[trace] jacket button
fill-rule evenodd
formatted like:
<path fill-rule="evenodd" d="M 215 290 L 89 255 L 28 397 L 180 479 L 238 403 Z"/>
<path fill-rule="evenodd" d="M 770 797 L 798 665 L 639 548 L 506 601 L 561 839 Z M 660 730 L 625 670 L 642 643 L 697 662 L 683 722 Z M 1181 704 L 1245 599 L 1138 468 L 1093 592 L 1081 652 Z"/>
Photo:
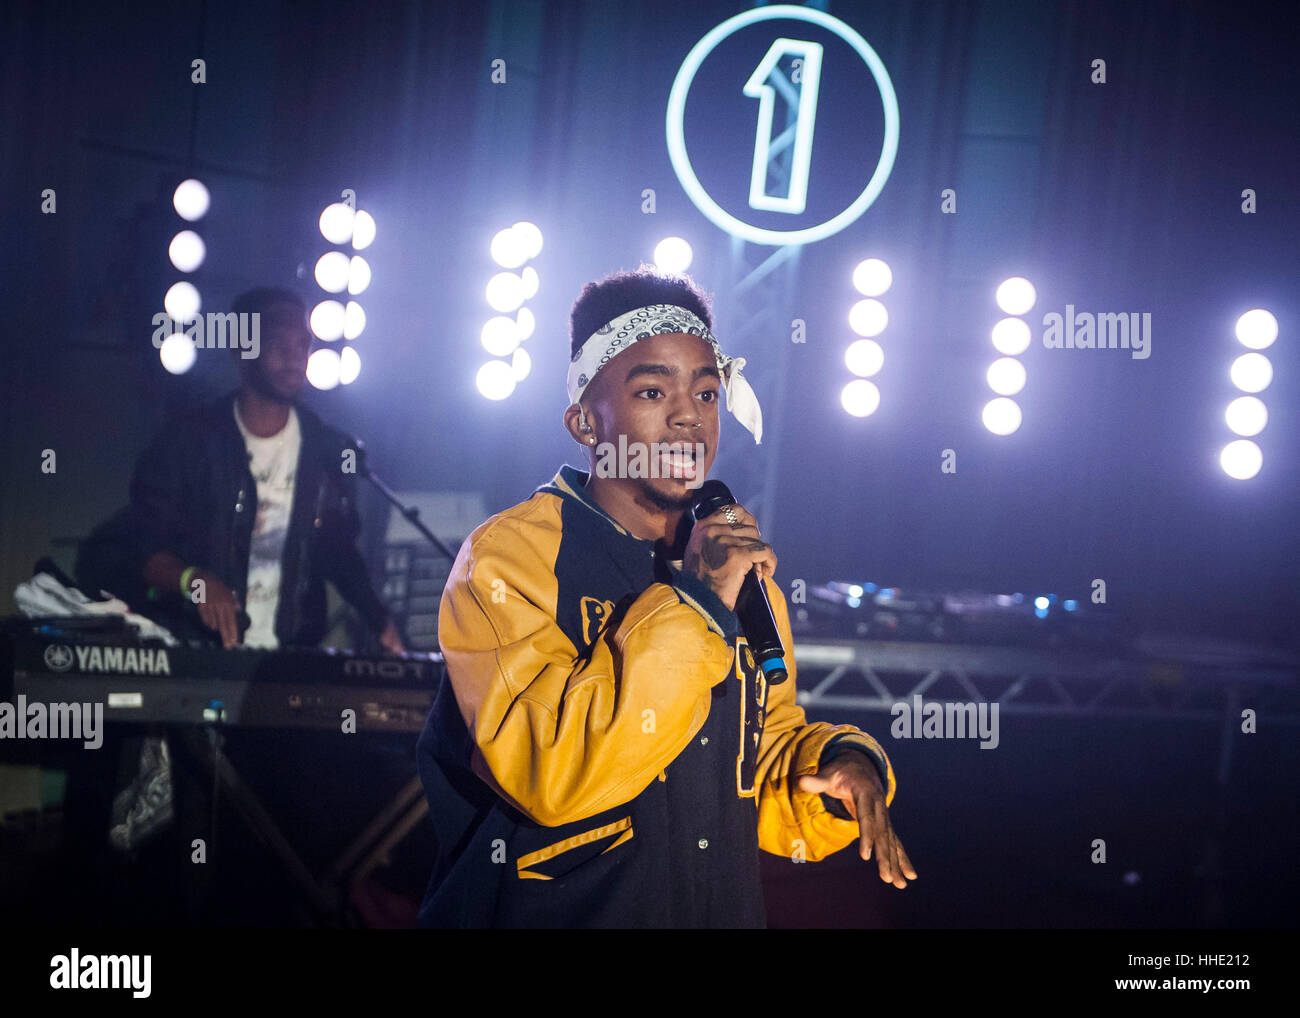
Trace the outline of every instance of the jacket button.
<path fill-rule="evenodd" d="M 703 746 L 707 745 L 709 741 L 708 737 L 701 737 L 700 744 Z"/>
<path fill-rule="evenodd" d="M 702 838 L 698 840 L 698 845 L 701 850 L 707 849 L 708 845 L 708 839 Z"/>
<path fill-rule="evenodd" d="M 237 502 L 234 508 L 236 512 L 242 512 L 244 508 L 243 502 Z"/>

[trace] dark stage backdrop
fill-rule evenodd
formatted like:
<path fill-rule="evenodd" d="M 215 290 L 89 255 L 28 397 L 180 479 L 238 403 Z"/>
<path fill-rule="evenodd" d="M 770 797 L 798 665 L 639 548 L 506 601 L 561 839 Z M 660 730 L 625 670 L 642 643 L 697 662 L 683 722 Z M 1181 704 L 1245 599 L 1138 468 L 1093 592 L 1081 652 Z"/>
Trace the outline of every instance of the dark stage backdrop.
<path fill-rule="evenodd" d="M 951 1 L 827 4 L 869 40 L 893 75 L 903 121 L 897 164 L 878 202 L 848 230 L 801 253 L 792 312 L 806 321 L 808 342 L 791 347 L 788 330 L 746 342 L 747 373 L 785 396 L 760 450 L 734 422 L 723 425 L 727 454 L 775 464 L 782 488 L 767 516 L 785 580 L 866 579 L 886 584 L 1086 596 L 1093 577 L 1107 579 L 1110 613 L 1139 629 L 1168 629 L 1300 647 L 1296 360 L 1300 144 L 1295 14 L 1267 4 Z M 693 208 L 676 181 L 664 146 L 663 109 L 678 64 L 702 34 L 746 5 L 626 3 L 55 3 L 4 4 L 0 112 L 5 318 L 0 394 L 0 612 L 37 557 L 52 551 L 70 565 L 71 543 L 125 501 L 131 464 L 167 413 L 234 384 L 227 353 L 207 350 L 187 376 L 166 375 L 149 338 L 169 281 L 170 191 L 183 176 L 199 174 L 213 192 L 200 285 L 209 311 L 252 284 L 293 284 L 314 301 L 319 210 L 349 187 L 377 221 L 359 381 L 307 399 L 328 419 L 365 437 L 375 467 L 397 488 L 480 491 L 491 511 L 521 500 L 578 452 L 561 431 L 570 305 L 584 282 L 649 258 L 658 239 L 677 233 L 696 247 L 692 275 L 718 297 L 721 342 L 745 317 L 745 303 L 727 292 L 731 244 Z M 1152 357 L 1029 348 L 1022 430 L 1003 440 L 980 427 L 995 283 L 1015 273 L 1035 279 L 1039 313 L 1065 308 L 1153 313 Z M 544 230 L 532 372 L 508 401 L 490 404 L 474 390 L 492 233 L 524 217 Z M 1218 468 L 1236 315 L 1253 306 L 1271 307 L 1279 321 L 1264 470 L 1252 483 L 1229 482 Z M 852 266 L 871 255 L 894 265 L 881 410 L 862 421 L 840 410 Z M 899 799 L 917 833 L 987 847 L 1002 837 L 999 817 L 954 816 L 938 778 L 923 801 Z M 1115 784 L 1112 806 L 1148 783 L 1137 765 Z M 385 514 L 373 498 L 366 505 L 372 544 Z M 1081 762 L 1069 775 L 1086 790 L 1099 776 Z M 941 214 L 942 189 L 957 190 L 959 214 Z M 43 189 L 57 190 L 57 214 L 40 214 Z M 1107 84 L 1089 82 L 1093 59 L 1107 60 Z M 1017 842 L 1008 829 L 999 860 L 1015 863 Z M 1258 213 L 1242 215 L 1242 189 L 1258 193 Z M 958 453 L 957 474 L 939 471 L 943 449 Z M 207 83 L 190 82 L 194 58 L 206 60 Z M 57 451 L 57 473 L 41 473 L 43 450 Z M 644 189 L 655 189 L 657 212 L 642 212 Z M 496 59 L 506 61 L 506 83 L 490 80 Z"/>
<path fill-rule="evenodd" d="M 1295 373 L 1287 371 L 1298 272 L 1294 27 L 1246 4 L 952 3 L 831 5 L 881 53 L 899 94 L 903 129 L 897 165 L 878 202 L 847 231 L 803 251 L 793 305 L 810 338 L 779 360 L 788 330 L 742 348 L 760 385 L 783 363 L 784 411 L 760 450 L 732 423 L 723 430 L 728 455 L 775 456 L 783 491 L 769 513 L 785 576 L 1082 594 L 1093 577 L 1107 578 L 1113 610 L 1148 622 L 1294 641 L 1297 592 Z M 296 283 L 313 300 L 318 211 L 348 186 L 379 223 L 358 383 L 311 399 L 322 412 L 366 438 L 377 466 L 401 487 L 482 490 L 491 509 L 514 503 L 577 451 L 560 431 L 569 307 L 583 282 L 649 258 L 658 239 L 677 232 L 695 243 L 694 276 L 719 297 L 723 343 L 746 309 L 727 294 L 729 245 L 683 196 L 665 154 L 662 111 L 677 64 L 704 31 L 743 7 L 707 2 L 670 14 L 653 4 L 301 4 L 275 3 L 6 4 L 3 125 L 7 236 L 1 594 L 5 599 L 50 541 L 75 537 L 125 499 L 128 467 L 166 411 L 231 384 L 223 353 L 207 350 L 188 376 L 166 376 L 148 337 L 170 274 L 165 244 L 179 224 L 167 198 L 179 178 L 199 171 L 213 192 L 200 285 L 209 310 L 255 282 Z M 1022 431 L 1005 441 L 979 426 L 995 283 L 1017 271 L 1039 285 L 1038 310 L 1152 311 L 1152 358 L 1029 348 Z M 544 229 L 532 374 L 505 403 L 488 403 L 473 388 L 491 234 L 523 216 Z M 1271 307 L 1282 323 L 1264 472 L 1252 484 L 1229 483 L 1217 466 L 1235 315 L 1256 304 Z M 880 411 L 861 421 L 839 409 L 852 265 L 871 254 L 894 265 Z M 1087 67 L 1099 55 L 1108 61 L 1108 84 L 1091 85 Z M 60 453 L 57 475 L 37 472 L 43 448 Z M 207 84 L 190 84 L 190 59 L 203 54 Z M 58 214 L 40 214 L 40 192 L 57 189 Z M 959 214 L 941 215 L 939 193 L 953 187 Z M 1258 214 L 1240 213 L 1242 188 L 1259 194 Z M 946 448 L 958 452 L 957 474 L 938 469 Z M 504 58 L 508 81 L 492 84 L 490 64 Z M 656 190 L 657 213 L 642 214 L 643 189 Z"/>

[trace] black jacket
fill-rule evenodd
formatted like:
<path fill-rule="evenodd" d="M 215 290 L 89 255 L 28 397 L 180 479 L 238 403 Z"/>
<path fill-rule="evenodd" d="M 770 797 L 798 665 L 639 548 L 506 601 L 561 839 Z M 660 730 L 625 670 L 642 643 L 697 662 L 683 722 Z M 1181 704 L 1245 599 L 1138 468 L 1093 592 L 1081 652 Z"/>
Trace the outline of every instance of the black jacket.
<path fill-rule="evenodd" d="M 159 551 L 171 551 L 186 563 L 216 573 L 244 604 L 251 541 L 257 505 L 256 485 L 248 464 L 248 452 L 233 415 L 234 392 L 165 426 L 139 460 L 132 480 L 129 519 L 132 564 L 137 576 L 150 556 Z M 282 555 L 281 593 L 275 621 L 275 635 L 282 646 L 318 644 L 327 631 L 325 581 L 329 579 L 375 633 L 384 628 L 388 613 L 372 589 L 366 566 L 355 544 L 361 528 L 355 500 L 356 474 L 345 471 L 344 451 L 354 447 L 348 436 L 327 426 L 307 407 L 296 405 L 302 437 L 289 526 Z M 179 590 L 159 592 L 157 605 L 197 616 Z"/>

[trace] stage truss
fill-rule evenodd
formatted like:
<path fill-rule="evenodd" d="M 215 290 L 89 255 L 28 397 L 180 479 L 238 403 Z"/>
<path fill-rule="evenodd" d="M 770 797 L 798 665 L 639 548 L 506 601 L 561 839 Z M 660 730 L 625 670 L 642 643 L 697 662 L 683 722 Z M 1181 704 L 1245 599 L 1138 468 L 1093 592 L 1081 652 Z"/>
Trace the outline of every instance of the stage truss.
<path fill-rule="evenodd" d="M 1254 709 L 1259 724 L 1300 724 L 1300 674 L 1287 664 L 1203 658 L 1136 659 L 1067 651 L 1057 652 L 1015 647 L 813 639 L 795 643 L 800 705 L 805 708 L 891 712 L 895 704 L 921 696 L 927 701 L 999 704 L 999 713 L 1064 718 L 1154 718 L 1196 721 L 1239 721 L 1242 710 Z"/>

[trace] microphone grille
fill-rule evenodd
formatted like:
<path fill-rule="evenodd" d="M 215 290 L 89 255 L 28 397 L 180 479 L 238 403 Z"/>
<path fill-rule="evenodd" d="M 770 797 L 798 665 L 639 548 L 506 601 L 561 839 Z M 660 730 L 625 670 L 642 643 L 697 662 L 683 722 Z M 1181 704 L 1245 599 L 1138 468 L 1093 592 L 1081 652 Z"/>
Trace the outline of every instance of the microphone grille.
<path fill-rule="evenodd" d="M 693 504 L 693 510 L 696 521 L 713 514 L 724 506 L 735 504 L 735 500 L 730 491 L 724 483 L 718 480 L 708 480 L 703 483 L 698 491 Z"/>

